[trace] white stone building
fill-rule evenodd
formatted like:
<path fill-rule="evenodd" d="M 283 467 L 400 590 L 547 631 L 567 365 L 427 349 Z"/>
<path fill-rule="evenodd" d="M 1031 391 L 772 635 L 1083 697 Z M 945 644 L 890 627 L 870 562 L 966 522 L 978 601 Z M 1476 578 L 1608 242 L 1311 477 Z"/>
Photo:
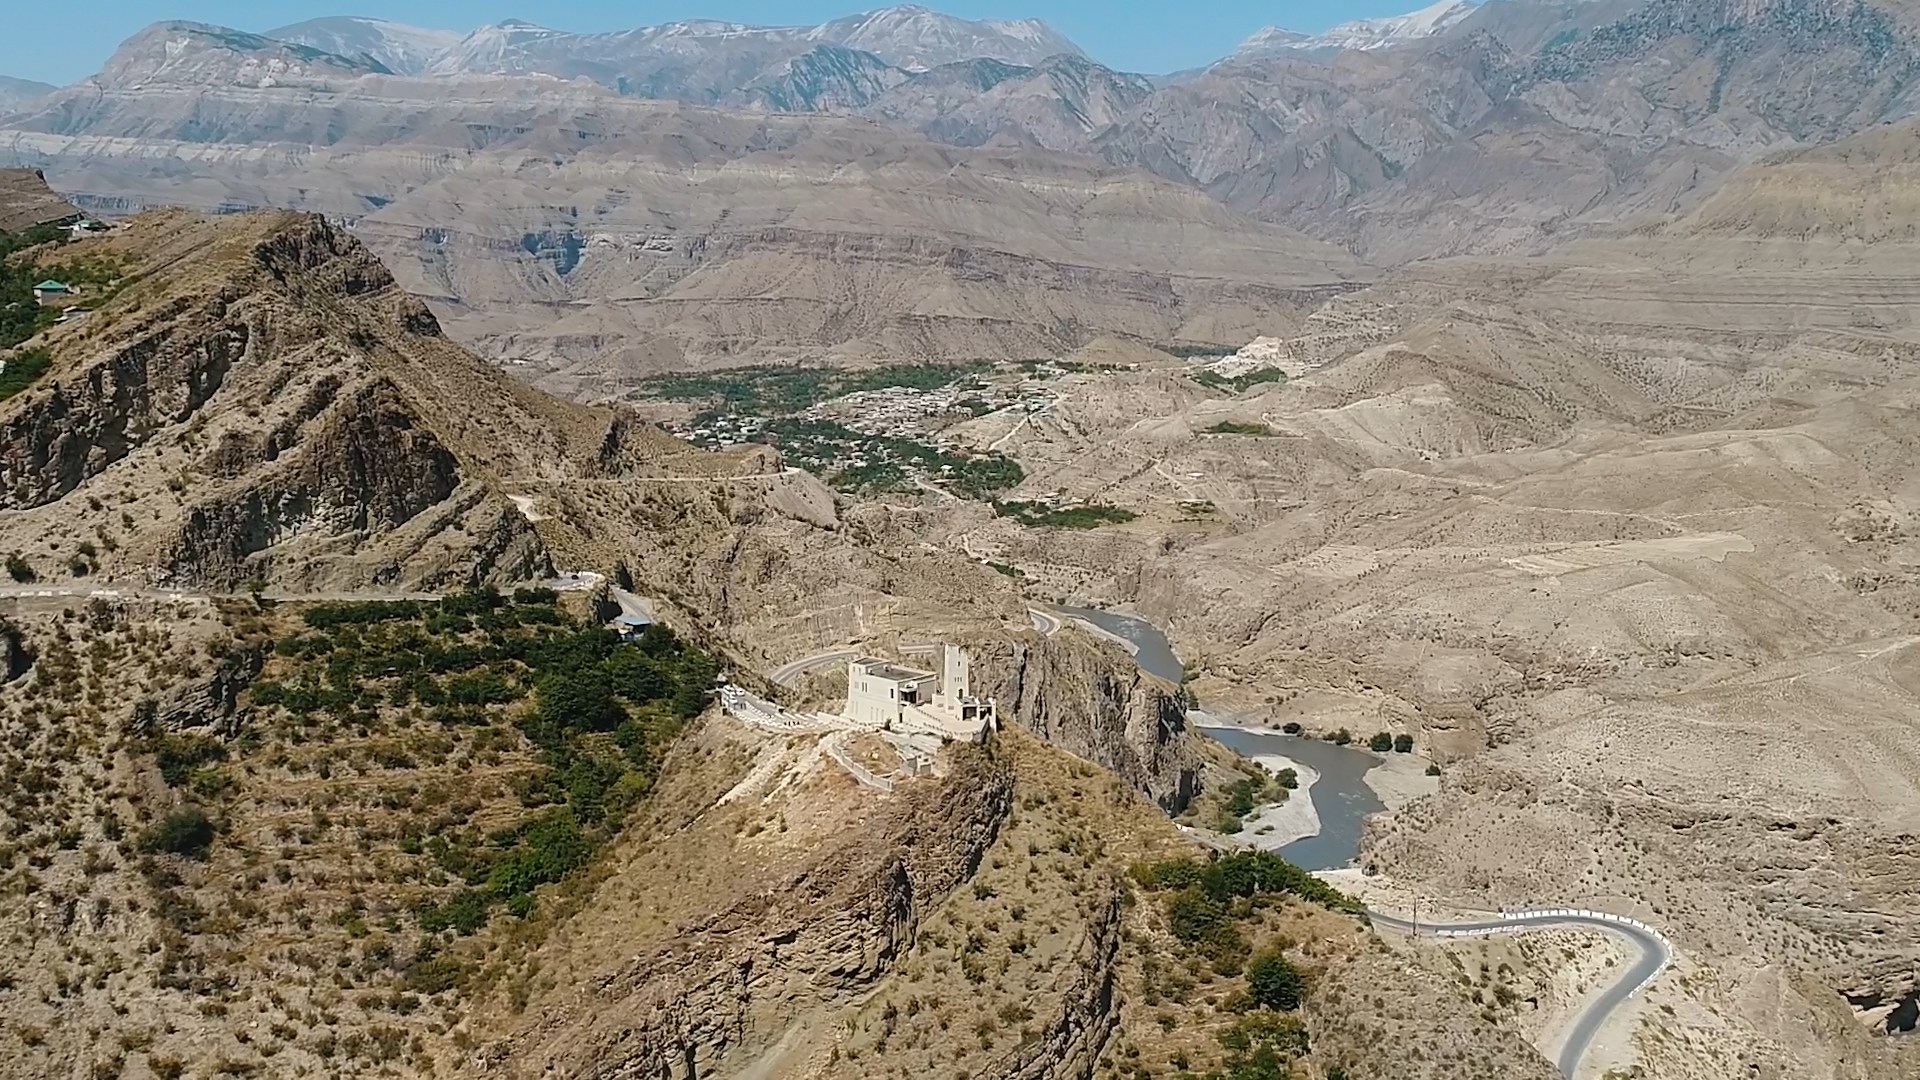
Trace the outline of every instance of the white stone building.
<path fill-rule="evenodd" d="M 903 733 L 923 733 L 949 740 L 981 741 L 996 725 L 995 702 L 981 701 L 970 694 L 968 660 L 963 650 L 951 644 L 943 647 L 941 676 L 867 656 L 849 662 L 848 697 L 842 716 L 859 727 Z"/>

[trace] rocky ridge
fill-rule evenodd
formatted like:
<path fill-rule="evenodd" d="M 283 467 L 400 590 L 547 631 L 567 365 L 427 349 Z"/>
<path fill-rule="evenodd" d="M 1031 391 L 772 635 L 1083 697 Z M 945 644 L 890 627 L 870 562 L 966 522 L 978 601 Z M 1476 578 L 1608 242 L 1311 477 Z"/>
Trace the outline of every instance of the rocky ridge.
<path fill-rule="evenodd" d="M 925 599 L 961 627 L 1019 623 L 1018 608 L 989 571 L 903 543 L 891 548 L 885 524 L 854 522 L 878 543 L 857 543 L 826 488 L 763 449 L 716 455 L 696 450 L 622 411 L 568 405 L 518 383 L 445 340 L 426 307 L 401 291 L 363 245 L 315 216 L 276 213 L 212 220 L 160 213 L 62 251 L 131 261 L 128 281 L 86 318 L 55 327 L 39 341 L 53 356 L 52 370 L 1 408 L 0 500 L 8 509 L 0 543 L 43 580 L 70 577 L 84 561 L 88 586 L 237 591 L 255 581 L 275 591 L 399 593 L 531 580 L 560 567 L 631 567 L 637 588 L 665 598 L 709 625 L 730 627 L 742 649 L 778 656 L 853 634 L 879 633 L 896 619 L 911 628 Z M 849 622 L 820 617 L 821 604 L 844 603 Z"/>

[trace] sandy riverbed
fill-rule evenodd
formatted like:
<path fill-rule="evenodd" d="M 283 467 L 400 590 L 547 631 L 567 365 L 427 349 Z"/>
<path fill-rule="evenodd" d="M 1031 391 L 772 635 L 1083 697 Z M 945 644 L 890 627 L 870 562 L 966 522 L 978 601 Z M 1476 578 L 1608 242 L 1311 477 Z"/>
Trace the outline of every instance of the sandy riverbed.
<path fill-rule="evenodd" d="M 1376 793 L 1387 812 L 1396 811 L 1419 798 L 1438 792 L 1440 784 L 1439 777 L 1427 775 L 1426 770 L 1429 763 L 1425 757 L 1414 754 L 1389 753 L 1383 756 L 1382 763 L 1367 771 L 1362 780 Z"/>
<path fill-rule="evenodd" d="M 1250 758 L 1274 773 L 1291 768 L 1297 773 L 1298 784 L 1284 804 L 1262 806 L 1246 819 L 1242 831 L 1234 838 L 1263 850 L 1274 850 L 1300 839 L 1318 834 L 1322 825 L 1309 793 L 1320 776 L 1316 771 L 1281 755 L 1263 754 Z"/>

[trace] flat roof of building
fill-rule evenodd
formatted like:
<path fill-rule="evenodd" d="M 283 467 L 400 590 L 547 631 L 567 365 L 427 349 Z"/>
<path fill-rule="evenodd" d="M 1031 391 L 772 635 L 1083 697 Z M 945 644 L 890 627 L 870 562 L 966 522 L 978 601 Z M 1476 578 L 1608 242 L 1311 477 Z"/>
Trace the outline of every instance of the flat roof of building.
<path fill-rule="evenodd" d="M 934 677 L 932 672 L 916 670 L 874 657 L 862 657 L 854 662 L 866 668 L 869 675 L 896 681 L 909 681 Z"/>

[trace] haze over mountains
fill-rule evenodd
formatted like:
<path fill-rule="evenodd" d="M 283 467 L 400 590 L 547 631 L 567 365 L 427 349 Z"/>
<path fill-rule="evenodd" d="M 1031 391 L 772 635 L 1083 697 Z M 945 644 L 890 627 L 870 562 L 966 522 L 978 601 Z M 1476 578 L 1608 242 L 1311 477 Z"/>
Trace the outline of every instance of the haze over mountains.
<path fill-rule="evenodd" d="M 1270 295 L 1366 277 L 1355 268 L 1298 276 L 1299 259 L 1271 257 L 1277 226 L 1345 250 L 1348 261 L 1382 267 L 1455 254 L 1541 251 L 1569 236 L 1604 234 L 1694 207 L 1739 165 L 1772 152 L 1847 136 L 1912 112 L 1920 55 L 1902 11 L 1853 0 L 1774 0 L 1740 5 L 1674 0 L 1495 0 L 1352 24 L 1310 41 L 1267 32 L 1207 71 L 1157 79 L 1106 69 L 1038 21 L 974 22 L 903 6 L 801 28 L 687 22 L 610 34 L 575 34 L 510 22 L 459 36 L 366 19 L 323 18 L 261 35 L 190 23 L 159 23 L 129 40 L 93 78 L 22 103 L 0 121 L 0 160 L 47 169 L 57 185 L 104 212 L 172 202 L 210 210 L 263 206 L 315 209 L 355 223 L 472 344 L 569 369 L 582 361 L 608 375 L 606 341 L 621 340 L 619 369 L 722 362 L 796 348 L 811 355 L 952 357 L 1064 351 L 1111 332 L 1159 344 L 1238 345 L 1254 334 L 1291 331 L 1295 303 L 1220 308 L 1215 297 Z M 843 245 L 921 248 L 931 241 L 945 253 L 933 278 L 847 280 Z M 1070 283 L 1090 272 L 1167 297 L 1121 317 Z M 776 181 L 806 146 L 822 148 L 817 162 L 868 162 L 809 189 Z M 1014 185 L 1045 211 L 1031 216 L 978 200 L 983 178 Z M 1040 279 L 960 269 L 1005 258 L 1050 267 Z M 771 202 L 749 214 L 736 198 L 747 175 L 765 176 Z M 747 252 L 759 270 L 719 275 L 708 260 Z M 673 207 L 691 193 L 721 191 L 697 213 Z M 763 316 L 768 307 L 814 312 L 800 322 Z M 953 208 L 992 205 L 994 226 Z M 1148 250 L 1124 237 L 1186 237 Z"/>

